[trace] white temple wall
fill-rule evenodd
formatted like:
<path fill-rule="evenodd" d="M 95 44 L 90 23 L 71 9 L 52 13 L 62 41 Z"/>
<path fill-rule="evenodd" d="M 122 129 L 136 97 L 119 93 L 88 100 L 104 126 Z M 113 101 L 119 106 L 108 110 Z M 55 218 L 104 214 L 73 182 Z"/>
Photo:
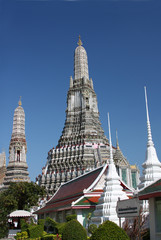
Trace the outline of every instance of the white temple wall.
<path fill-rule="evenodd" d="M 76 210 L 77 218 L 77 220 L 81 223 L 79 224 L 83 225 L 83 220 L 84 220 L 83 216 L 82 211 L 83 210 L 80 209 Z"/>

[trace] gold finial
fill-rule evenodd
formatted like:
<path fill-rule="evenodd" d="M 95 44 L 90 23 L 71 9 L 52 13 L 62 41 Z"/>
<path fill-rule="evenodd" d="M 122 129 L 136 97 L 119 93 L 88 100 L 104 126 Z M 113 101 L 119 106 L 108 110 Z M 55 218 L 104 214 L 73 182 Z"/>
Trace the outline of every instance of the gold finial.
<path fill-rule="evenodd" d="M 21 99 L 21 95 L 18 103 L 20 107 L 22 104 Z"/>
<path fill-rule="evenodd" d="M 82 42 L 79 34 L 79 40 L 77 44 L 80 46 L 82 45 Z"/>

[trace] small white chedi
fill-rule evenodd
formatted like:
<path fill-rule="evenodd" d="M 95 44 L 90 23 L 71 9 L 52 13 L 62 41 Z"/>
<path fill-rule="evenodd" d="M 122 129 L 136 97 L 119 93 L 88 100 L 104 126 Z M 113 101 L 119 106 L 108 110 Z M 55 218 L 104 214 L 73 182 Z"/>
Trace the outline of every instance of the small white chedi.
<path fill-rule="evenodd" d="M 104 221 L 109 220 L 115 222 L 118 226 L 119 224 L 119 218 L 117 217 L 116 208 L 118 198 L 120 198 L 120 200 L 126 199 L 128 198 L 121 185 L 120 178 L 116 170 L 116 168 L 113 160 L 112 147 L 110 124 L 109 113 L 108 116 L 109 133 L 110 153 L 110 158 L 107 173 L 107 175 L 105 179 L 105 185 L 103 189 L 103 192 L 101 196 L 94 212 L 94 217 L 92 217 L 92 223 L 96 224 L 97 226 L 104 222 Z"/>

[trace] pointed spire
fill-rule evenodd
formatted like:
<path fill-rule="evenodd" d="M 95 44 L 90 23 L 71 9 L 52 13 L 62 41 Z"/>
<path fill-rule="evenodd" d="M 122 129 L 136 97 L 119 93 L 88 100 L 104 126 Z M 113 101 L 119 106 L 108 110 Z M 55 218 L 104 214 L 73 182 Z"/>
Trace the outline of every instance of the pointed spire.
<path fill-rule="evenodd" d="M 109 133 L 109 137 L 110 151 L 110 156 L 109 163 L 112 163 L 113 161 L 112 147 L 111 134 L 110 125 L 110 121 L 109 112 L 108 114 L 108 123 Z"/>
<path fill-rule="evenodd" d="M 116 131 L 116 148 L 119 149 L 120 149 L 119 146 L 118 139 L 117 128 Z"/>
<path fill-rule="evenodd" d="M 18 103 L 20 107 L 22 104 L 21 97 L 21 95 Z"/>
<path fill-rule="evenodd" d="M 144 87 L 145 93 L 145 98 L 146 106 L 147 120 L 147 124 L 148 138 L 147 146 L 153 146 L 154 145 L 152 140 L 151 127 L 149 117 L 148 105 L 147 98 L 146 86 Z"/>
<path fill-rule="evenodd" d="M 80 79 L 84 78 L 89 80 L 88 66 L 88 62 L 87 55 L 86 51 L 82 45 L 82 42 L 79 35 L 78 47 L 75 49 L 74 60 L 74 80 Z"/>
<path fill-rule="evenodd" d="M 150 184 L 160 178 L 161 174 L 161 164 L 157 156 L 156 150 L 153 143 L 152 139 L 151 128 L 149 119 L 148 106 L 147 98 L 146 87 L 144 87 L 145 93 L 146 110 L 147 118 L 147 125 L 148 137 L 146 153 L 145 161 L 142 165 L 143 169 L 143 176 L 140 177 L 141 182 L 140 183 L 138 187 L 141 189 L 144 187 L 148 186 Z"/>
<path fill-rule="evenodd" d="M 82 46 L 83 45 L 81 39 L 80 34 L 79 36 L 79 40 L 77 44 L 79 45 L 77 46 Z"/>

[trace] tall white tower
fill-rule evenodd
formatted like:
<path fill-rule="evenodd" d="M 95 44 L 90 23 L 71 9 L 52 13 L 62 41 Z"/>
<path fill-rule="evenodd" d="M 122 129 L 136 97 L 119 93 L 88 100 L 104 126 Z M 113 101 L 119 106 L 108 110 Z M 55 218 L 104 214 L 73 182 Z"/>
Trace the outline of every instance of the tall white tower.
<path fill-rule="evenodd" d="M 28 170 L 28 167 L 26 161 L 27 146 L 26 142 L 25 131 L 25 115 L 24 110 L 22 107 L 21 98 L 19 101 L 19 106 L 15 109 L 14 114 L 13 123 L 13 127 L 11 139 L 9 149 L 9 163 L 7 167 L 6 178 L 5 176 L 4 183 L 4 187 L 6 188 L 8 187 L 10 182 L 30 182 L 29 174 L 27 168 Z"/>
<path fill-rule="evenodd" d="M 161 177 L 161 164 L 159 160 L 158 159 L 155 147 L 152 139 L 151 128 L 149 117 L 148 105 L 147 98 L 146 87 L 144 87 L 145 91 L 146 112 L 147 116 L 147 129 L 148 137 L 146 153 L 145 161 L 142 165 L 143 169 L 143 174 L 140 178 L 141 183 L 138 185 L 139 189 L 141 189 L 147 186 Z"/>

